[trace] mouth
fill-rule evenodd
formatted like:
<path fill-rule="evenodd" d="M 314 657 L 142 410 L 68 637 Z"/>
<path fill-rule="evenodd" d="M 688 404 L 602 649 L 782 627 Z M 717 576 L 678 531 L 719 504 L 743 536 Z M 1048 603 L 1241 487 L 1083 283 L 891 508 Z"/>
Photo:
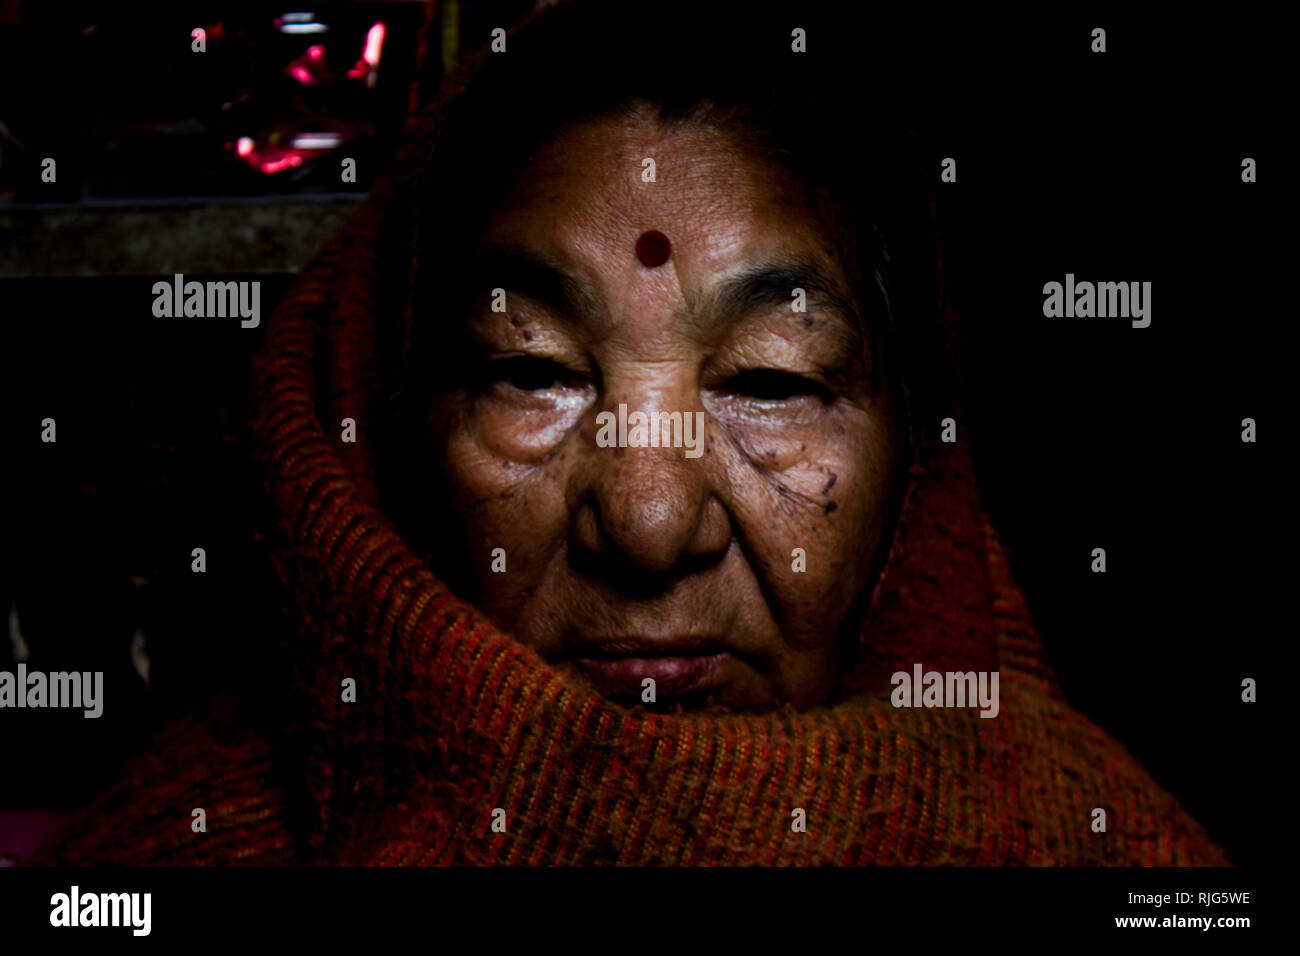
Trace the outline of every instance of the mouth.
<path fill-rule="evenodd" d="M 715 640 L 687 639 L 646 640 L 639 638 L 620 638 L 587 643 L 566 649 L 565 655 L 592 683 L 599 692 L 608 697 L 642 699 L 647 678 L 652 680 L 656 698 L 696 693 L 718 687 L 721 681 L 723 665 L 733 656 L 725 644 Z"/>

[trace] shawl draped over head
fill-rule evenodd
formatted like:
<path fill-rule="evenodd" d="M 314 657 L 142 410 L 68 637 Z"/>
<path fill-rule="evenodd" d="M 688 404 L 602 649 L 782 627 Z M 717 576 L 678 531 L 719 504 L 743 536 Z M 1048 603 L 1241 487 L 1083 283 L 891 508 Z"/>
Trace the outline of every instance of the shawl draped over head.
<path fill-rule="evenodd" d="M 381 319 L 407 309 L 416 256 L 416 204 L 408 198 L 437 139 L 437 105 L 414 112 L 403 152 L 346 229 L 325 247 L 269 322 L 257 360 L 252 429 L 275 527 L 275 561 L 303 622 L 292 701 L 299 718 L 285 734 L 250 736 L 218 730 L 211 721 L 181 721 L 38 855 L 35 862 L 153 864 L 309 863 L 384 864 L 1225 864 L 1225 854 L 1120 744 L 1068 705 L 1055 682 L 1026 606 L 981 506 L 965 442 L 945 443 L 921 425 L 894 536 L 861 627 L 860 660 L 836 703 L 808 711 L 742 715 L 663 714 L 622 708 L 560 673 L 440 582 L 380 508 L 375 423 L 392 367 Z M 976 707 L 896 708 L 890 701 L 889 675 L 918 663 L 927 671 L 998 671 L 1001 711 L 989 720 Z M 938 313 L 949 342 L 957 327 L 941 281 Z M 341 441 L 342 419 L 356 419 L 356 442 Z M 205 808 L 207 832 L 193 832 L 191 810 Z M 356 681 L 356 702 L 341 700 L 346 677 Z M 1094 808 L 1106 810 L 1106 830 L 1093 832 Z M 801 808 L 807 825 L 791 826 Z"/>

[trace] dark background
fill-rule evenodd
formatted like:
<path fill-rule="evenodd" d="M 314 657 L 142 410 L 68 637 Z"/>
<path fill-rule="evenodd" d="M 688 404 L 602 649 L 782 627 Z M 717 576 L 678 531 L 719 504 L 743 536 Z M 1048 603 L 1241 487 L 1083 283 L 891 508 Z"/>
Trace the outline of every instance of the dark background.
<path fill-rule="evenodd" d="M 941 186 L 938 203 L 954 294 L 969 331 L 969 412 L 958 428 L 972 442 L 986 501 L 1070 702 L 1122 741 L 1242 865 L 1280 859 L 1274 798 L 1281 740 L 1282 607 L 1293 570 L 1290 507 L 1283 508 L 1281 450 L 1290 440 L 1282 364 L 1292 361 L 1294 306 L 1287 289 L 1295 219 L 1276 131 L 1288 123 L 1276 79 L 1278 25 L 1264 21 L 1152 23 L 1101 9 L 1017 18 L 930 13 L 913 24 L 813 19 L 792 3 L 792 25 L 809 25 L 809 55 L 855 56 L 862 30 L 898 30 L 896 85 L 862 90 L 860 113 L 845 116 L 845 149 L 870 149 L 862 134 L 882 103 L 911 117 L 931 159 L 957 158 L 958 182 Z M 347 211 L 392 143 L 418 51 L 412 30 L 427 14 L 459 50 L 482 44 L 491 25 L 509 25 L 524 4 L 329 4 L 342 23 L 356 8 L 405 7 L 414 11 L 375 96 L 308 103 L 323 116 L 350 110 L 372 120 L 359 184 L 338 186 L 331 156 L 291 179 L 269 180 L 230 162 L 227 84 L 189 51 L 188 26 L 242 15 L 253 25 L 284 11 L 251 5 L 155 14 L 143 8 L 94 14 L 112 43 L 82 57 L 91 7 L 0 4 L 0 117 L 26 148 L 6 147 L 0 170 L 0 345 L 5 383 L 0 605 L 17 611 L 34 670 L 105 670 L 107 707 L 99 721 L 56 710 L 0 713 L 0 811 L 72 810 L 107 785 L 169 717 L 221 695 L 241 700 L 251 718 L 273 723 L 285 672 L 277 646 L 287 624 L 285 599 L 259 541 L 263 503 L 245 439 L 249 359 L 263 334 L 230 321 L 153 319 L 151 284 L 171 275 L 261 280 L 263 324 L 303 263 L 277 228 L 213 238 L 210 256 L 183 268 L 79 260 L 46 225 L 73 209 L 109 231 L 119 210 L 204 209 L 222 203 L 286 210 L 285 233 L 301 226 L 300 201 Z M 1079 280 L 1152 282 L 1152 324 L 1043 318 L 1041 286 L 1070 272 Z M 224 69 L 253 77 L 241 106 L 267 125 L 296 110 L 275 70 L 227 55 Z M 61 152 L 59 194 L 43 197 L 32 180 L 47 145 Z M 146 637 L 150 685 L 133 670 L 128 648 L 137 629 Z M 267 245 L 259 268 L 231 252 L 238 242 Z M 197 119 L 183 136 L 158 134 L 155 121 Z M 1107 28 L 1108 53 L 1089 53 L 1091 27 Z M 1241 703 L 1242 678 L 1260 682 L 1260 703 Z M 208 573 L 190 573 L 191 548 L 207 549 Z M 58 444 L 39 441 L 42 418 L 57 419 Z M 1257 159 L 1259 183 L 1241 183 L 1244 156 Z M 1242 418 L 1258 421 L 1258 443 L 1240 442 Z M 1091 573 L 1092 548 L 1106 548 L 1107 573 Z M 0 640 L 0 668 L 13 669 L 13 649 Z M 131 133 L 126 112 L 156 129 Z M 119 75 L 106 60 L 137 64 Z"/>

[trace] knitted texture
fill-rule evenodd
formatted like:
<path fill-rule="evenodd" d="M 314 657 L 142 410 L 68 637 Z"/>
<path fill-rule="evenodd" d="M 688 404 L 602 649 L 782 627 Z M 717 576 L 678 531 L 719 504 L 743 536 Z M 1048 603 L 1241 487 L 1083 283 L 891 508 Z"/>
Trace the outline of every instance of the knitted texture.
<path fill-rule="evenodd" d="M 1027 609 L 980 503 L 965 444 L 920 440 L 893 540 L 862 627 L 860 654 L 837 703 L 802 713 L 787 709 L 764 715 L 666 715 L 622 708 L 553 668 L 437 580 L 381 510 L 373 454 L 383 387 L 400 361 L 418 227 L 410 195 L 437 140 L 437 109 L 414 121 L 409 146 L 346 230 L 323 250 L 270 321 L 257 359 L 253 433 L 275 522 L 276 562 L 302 613 L 298 722 L 279 738 L 232 739 L 203 722 L 181 723 L 37 857 L 36 862 L 156 864 L 834 864 L 1225 864 L 1226 855 L 1115 740 L 1069 707 L 1058 689 Z M 889 699 L 889 675 L 919 663 L 927 670 L 998 670 L 1001 712 L 987 720 L 974 708 L 894 708 Z M 342 417 L 356 418 L 358 442 L 346 445 L 338 438 Z M 193 807 L 206 808 L 207 833 L 192 832 Z M 356 703 L 341 702 L 342 679 L 356 680 Z M 940 305 L 949 343 L 956 342 L 955 316 Z M 1097 807 L 1107 810 L 1106 833 L 1090 828 Z M 806 832 L 791 828 L 797 808 L 806 812 Z M 496 810 L 504 811 L 505 833 L 491 829 Z"/>

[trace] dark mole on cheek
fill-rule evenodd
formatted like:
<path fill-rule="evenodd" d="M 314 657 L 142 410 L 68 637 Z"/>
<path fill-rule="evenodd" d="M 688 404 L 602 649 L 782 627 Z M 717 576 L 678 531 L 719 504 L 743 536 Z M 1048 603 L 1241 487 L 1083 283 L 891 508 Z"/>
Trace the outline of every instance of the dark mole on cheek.
<path fill-rule="evenodd" d="M 836 502 L 830 500 L 825 506 L 825 513 L 829 514 L 835 510 L 838 507 Z"/>
<path fill-rule="evenodd" d="M 834 473 L 830 473 L 827 482 L 822 491 L 822 495 L 828 494 L 830 490 L 835 484 L 837 480 L 837 475 Z"/>

